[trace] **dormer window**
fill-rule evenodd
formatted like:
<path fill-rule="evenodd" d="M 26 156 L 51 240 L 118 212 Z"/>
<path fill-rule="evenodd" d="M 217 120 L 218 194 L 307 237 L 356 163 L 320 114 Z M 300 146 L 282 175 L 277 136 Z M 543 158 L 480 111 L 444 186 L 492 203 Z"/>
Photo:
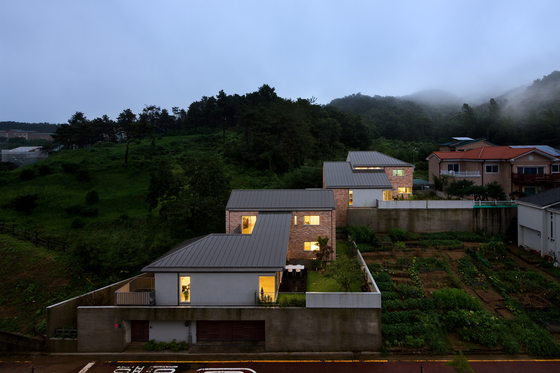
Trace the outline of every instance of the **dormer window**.
<path fill-rule="evenodd" d="M 242 219 L 242 234 L 251 234 L 253 229 L 256 222 L 256 216 L 243 216 Z"/>

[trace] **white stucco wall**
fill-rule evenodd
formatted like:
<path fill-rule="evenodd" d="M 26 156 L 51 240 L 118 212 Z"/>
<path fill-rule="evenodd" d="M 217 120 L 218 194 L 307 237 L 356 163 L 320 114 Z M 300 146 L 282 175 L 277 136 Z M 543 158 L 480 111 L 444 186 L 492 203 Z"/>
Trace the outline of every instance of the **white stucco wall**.
<path fill-rule="evenodd" d="M 353 203 L 352 207 L 375 207 L 378 200 L 383 201 L 383 189 L 348 189 L 353 191 Z"/>
<path fill-rule="evenodd" d="M 150 320 L 149 329 L 149 339 L 155 339 L 156 342 L 164 341 L 165 342 L 170 342 L 175 338 L 177 342 L 188 341 L 189 332 L 192 339 L 192 343 L 196 343 L 196 321 L 187 320 L 181 321 L 172 321 Z M 189 326 L 184 326 L 187 321 Z"/>
<path fill-rule="evenodd" d="M 190 276 L 190 294 L 191 302 L 183 305 L 204 306 L 230 306 L 251 305 L 255 305 L 255 292 L 259 292 L 259 276 L 274 276 L 274 273 L 186 273 L 155 273 L 156 305 L 160 306 L 165 305 L 179 305 L 179 276 Z"/>

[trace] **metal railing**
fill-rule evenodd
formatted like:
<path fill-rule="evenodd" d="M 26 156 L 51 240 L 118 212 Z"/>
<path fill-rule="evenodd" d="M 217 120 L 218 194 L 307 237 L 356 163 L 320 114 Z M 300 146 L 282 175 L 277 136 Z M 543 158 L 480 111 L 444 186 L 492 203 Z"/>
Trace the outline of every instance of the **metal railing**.
<path fill-rule="evenodd" d="M 473 207 L 483 207 L 502 206 L 517 206 L 517 205 L 516 201 L 501 201 L 495 200 L 497 201 L 473 201 L 474 203 Z"/>
<path fill-rule="evenodd" d="M 132 280 L 115 292 L 115 306 L 134 305 L 155 305 L 155 279 L 152 277 L 140 277 Z"/>
<path fill-rule="evenodd" d="M 461 177 L 480 177 L 480 171 L 450 171 L 440 170 L 440 175 L 454 176 Z"/>

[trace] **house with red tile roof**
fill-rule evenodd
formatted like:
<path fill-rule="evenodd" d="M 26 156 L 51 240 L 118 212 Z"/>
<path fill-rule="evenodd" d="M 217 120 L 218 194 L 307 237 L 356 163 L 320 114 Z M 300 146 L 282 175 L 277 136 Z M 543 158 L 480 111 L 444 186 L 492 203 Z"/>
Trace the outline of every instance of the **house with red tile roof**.
<path fill-rule="evenodd" d="M 449 152 L 435 151 L 426 158 L 429 162 L 429 174 L 430 182 L 434 182 L 434 176 L 438 177 L 445 175 L 455 179 L 463 179 L 472 180 L 475 185 L 485 185 L 493 181 L 500 183 L 508 194 L 518 192 L 531 195 L 560 186 L 560 157 L 556 150 L 550 147 L 532 146 L 517 147 L 511 146 L 493 146 L 489 147 L 482 147 L 466 151 Z"/>

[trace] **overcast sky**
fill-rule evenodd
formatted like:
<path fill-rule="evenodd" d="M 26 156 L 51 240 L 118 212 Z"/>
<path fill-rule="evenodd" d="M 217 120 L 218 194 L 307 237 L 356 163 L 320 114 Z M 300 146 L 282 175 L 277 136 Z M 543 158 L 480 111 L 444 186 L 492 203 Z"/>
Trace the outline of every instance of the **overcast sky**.
<path fill-rule="evenodd" d="M 560 1 L 490 1 L 416 1 L 265 0 L 249 1 L 143 1 L 95 0 L 50 1 L 1 0 L 0 8 L 0 121 L 65 123 L 78 110 L 91 119 L 106 114 L 113 119 L 126 108 L 138 114 L 147 104 L 169 109 L 175 106 L 185 109 L 203 96 L 216 96 L 221 89 L 227 94 L 244 94 L 255 91 L 264 84 L 274 87 L 279 96 L 292 99 L 317 97 L 317 103 L 326 104 L 333 99 L 360 92 L 367 95 L 400 96 L 431 88 L 443 89 L 463 97 L 479 94 L 498 95 L 560 69 Z"/>

